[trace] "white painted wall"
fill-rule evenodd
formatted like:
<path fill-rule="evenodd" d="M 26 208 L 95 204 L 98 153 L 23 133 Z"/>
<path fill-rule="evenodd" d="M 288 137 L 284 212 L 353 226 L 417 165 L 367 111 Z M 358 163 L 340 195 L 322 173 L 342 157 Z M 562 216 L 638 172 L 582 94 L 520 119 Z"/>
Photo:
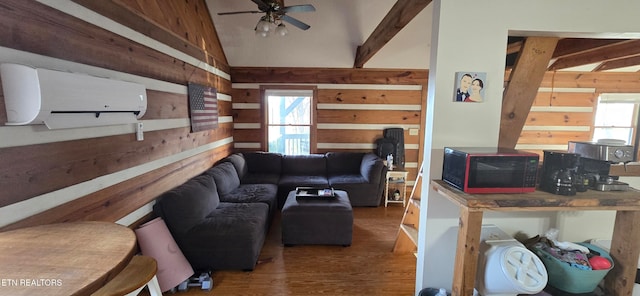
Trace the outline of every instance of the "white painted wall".
<path fill-rule="evenodd" d="M 498 138 L 507 35 L 607 38 L 640 38 L 640 25 L 636 15 L 640 8 L 640 1 L 630 0 L 567 0 L 563 1 L 545 0 L 532 1 L 516 0 L 475 1 L 470 0 L 433 0 L 433 29 L 431 41 L 430 72 L 428 92 L 424 163 L 430 163 L 429 170 L 425 171 L 424 180 L 441 179 L 443 146 L 496 146 Z M 421 205 L 416 292 L 425 287 L 441 287 L 451 289 L 458 218 L 458 209 L 438 194 L 430 190 L 429 182 L 423 182 L 422 192 L 427 192 Z M 556 227 L 556 213 L 485 213 L 484 223 L 494 223 L 511 235 L 519 229 L 530 235 L 541 233 L 551 226 Z M 460 71 L 487 72 L 484 103 L 456 103 L 452 101 L 455 84 L 455 73 Z"/>

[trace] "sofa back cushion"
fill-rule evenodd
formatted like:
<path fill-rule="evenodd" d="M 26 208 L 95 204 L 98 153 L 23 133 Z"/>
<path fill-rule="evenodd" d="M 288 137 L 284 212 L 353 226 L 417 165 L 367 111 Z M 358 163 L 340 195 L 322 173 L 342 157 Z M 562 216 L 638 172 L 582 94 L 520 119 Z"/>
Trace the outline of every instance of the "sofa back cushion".
<path fill-rule="evenodd" d="M 237 153 L 230 155 L 222 160 L 222 162 L 231 162 L 235 168 L 237 174 L 239 179 L 242 180 L 244 177 L 248 172 L 248 167 L 243 155 L 240 153 Z"/>
<path fill-rule="evenodd" d="M 253 174 L 271 174 L 280 175 L 282 167 L 282 155 L 278 153 L 260 152 L 244 152 L 243 155 L 245 159 L 247 165 L 248 173 Z"/>
<path fill-rule="evenodd" d="M 282 159 L 282 174 L 285 175 L 312 176 L 326 176 L 327 171 L 326 164 L 326 157 L 322 154 L 310 154 L 308 155 L 284 155 Z"/>
<path fill-rule="evenodd" d="M 364 153 L 358 152 L 326 152 L 327 170 L 328 176 L 343 175 L 360 175 L 361 171 L 361 165 Z"/>
<path fill-rule="evenodd" d="M 154 207 L 154 211 L 165 220 L 169 228 L 173 231 L 179 233 L 185 233 L 194 226 L 202 222 L 220 203 L 215 183 L 211 176 L 201 175 L 191 179 L 179 186 L 162 194 L 158 199 Z"/>
<path fill-rule="evenodd" d="M 240 181 L 237 173 L 235 168 L 231 162 L 224 162 L 215 165 L 211 169 L 207 170 L 205 174 L 210 175 L 214 180 L 217 187 L 217 191 L 219 195 L 224 196 L 231 192 L 235 189 L 240 186 Z"/>

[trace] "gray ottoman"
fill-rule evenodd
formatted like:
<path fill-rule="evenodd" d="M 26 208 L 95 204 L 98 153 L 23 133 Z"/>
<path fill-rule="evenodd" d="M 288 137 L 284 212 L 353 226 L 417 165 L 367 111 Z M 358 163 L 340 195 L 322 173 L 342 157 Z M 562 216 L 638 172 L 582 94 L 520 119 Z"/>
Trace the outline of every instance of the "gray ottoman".
<path fill-rule="evenodd" d="M 352 242 L 353 216 L 352 207 L 350 203 L 348 195 L 346 191 L 335 190 L 336 197 L 332 199 L 297 199 L 295 190 L 289 193 L 282 210 L 282 241 L 285 246 L 290 246 L 298 244 L 312 244 L 335 245 L 350 246 Z"/>

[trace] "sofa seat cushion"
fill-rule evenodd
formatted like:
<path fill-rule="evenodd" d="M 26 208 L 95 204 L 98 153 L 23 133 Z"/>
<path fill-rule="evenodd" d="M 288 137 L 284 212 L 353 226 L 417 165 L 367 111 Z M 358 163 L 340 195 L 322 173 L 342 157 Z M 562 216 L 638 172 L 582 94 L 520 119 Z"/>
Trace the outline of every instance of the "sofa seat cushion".
<path fill-rule="evenodd" d="M 222 202 L 214 211 L 197 225 L 184 234 L 176 237 L 177 243 L 194 269 L 204 270 L 208 269 L 215 270 L 252 270 L 257 262 L 266 234 L 268 226 L 268 206 L 264 203 L 228 203 Z"/>
<path fill-rule="evenodd" d="M 276 199 L 278 187 L 274 184 L 241 184 L 240 186 L 225 195 L 220 195 L 220 201 L 223 202 L 249 203 L 256 202 L 261 202 L 266 204 L 269 206 L 270 214 L 274 214 L 277 207 L 277 199 Z"/>
<path fill-rule="evenodd" d="M 334 187 L 340 184 L 365 184 L 368 182 L 367 181 L 362 175 L 358 174 L 342 174 L 340 175 L 331 175 L 328 177 L 329 185 Z"/>
<path fill-rule="evenodd" d="M 222 196 L 226 195 L 233 191 L 240 185 L 240 181 L 237 173 L 235 168 L 231 162 L 224 162 L 215 165 L 210 169 L 205 172 L 205 174 L 212 176 L 215 181 L 217 188 L 218 194 Z"/>
<path fill-rule="evenodd" d="M 278 187 L 278 208 L 282 208 L 289 192 L 296 189 L 296 187 L 324 187 L 328 188 L 329 184 L 327 178 L 323 176 L 315 176 L 293 175 L 283 175 L 280 179 Z"/>
<path fill-rule="evenodd" d="M 366 179 L 361 175 L 346 175 L 330 176 L 329 179 L 330 186 L 337 190 L 342 190 L 349 192 L 349 196 L 352 206 L 376 206 L 379 204 L 380 196 L 377 196 L 379 185 L 368 183 Z"/>
<path fill-rule="evenodd" d="M 179 186 L 162 194 L 158 199 L 154 207 L 154 211 L 165 220 L 169 228 L 173 234 L 184 233 L 202 221 L 207 216 L 218 207 L 220 202 L 216 187 L 212 177 L 205 175 L 201 175 L 191 179 Z"/>
<path fill-rule="evenodd" d="M 329 184 L 328 180 L 325 176 L 307 175 L 282 175 L 279 182 L 279 187 L 286 186 L 293 186 L 293 188 L 301 186 L 328 186 Z M 287 194 L 289 190 L 288 189 Z"/>

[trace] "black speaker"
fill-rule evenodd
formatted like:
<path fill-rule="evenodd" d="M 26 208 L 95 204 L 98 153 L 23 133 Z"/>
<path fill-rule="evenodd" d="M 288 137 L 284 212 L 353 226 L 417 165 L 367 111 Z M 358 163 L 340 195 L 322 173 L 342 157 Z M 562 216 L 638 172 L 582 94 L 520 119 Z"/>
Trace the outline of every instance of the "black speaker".
<path fill-rule="evenodd" d="M 394 160 L 394 164 L 403 169 L 405 165 L 405 160 L 404 137 L 404 128 L 386 128 L 383 132 L 384 138 L 394 139 L 397 143 L 393 154 Z"/>
<path fill-rule="evenodd" d="M 380 158 L 385 159 L 386 159 L 387 155 L 391 154 L 394 155 L 394 163 L 395 161 L 395 154 L 397 143 L 398 142 L 394 139 L 388 138 L 380 138 L 376 140 L 376 153 Z"/>

